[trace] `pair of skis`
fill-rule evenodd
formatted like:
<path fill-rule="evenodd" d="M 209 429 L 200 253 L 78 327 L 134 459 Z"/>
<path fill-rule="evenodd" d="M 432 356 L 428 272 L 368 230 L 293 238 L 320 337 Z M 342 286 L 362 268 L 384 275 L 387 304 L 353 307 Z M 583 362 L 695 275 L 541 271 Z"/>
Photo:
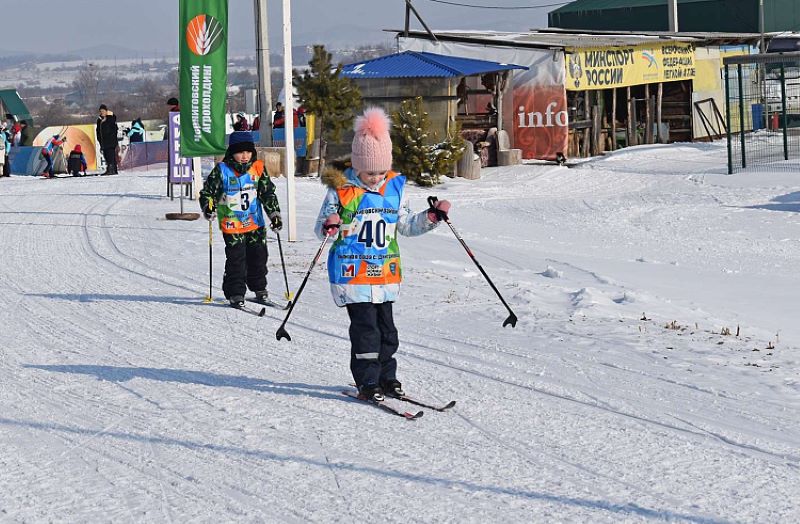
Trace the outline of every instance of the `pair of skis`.
<path fill-rule="evenodd" d="M 421 410 L 414 412 L 399 409 L 394 406 L 383 401 L 377 401 L 365 398 L 352 391 L 342 391 L 343 395 L 372 405 L 386 412 L 396 416 L 400 416 L 408 420 L 415 420 L 423 416 L 424 412 Z M 457 401 L 453 400 L 442 406 L 437 406 L 406 395 L 398 396 L 388 395 L 387 398 L 401 401 L 406 403 L 440 412 L 446 411 L 455 406 Z"/>
<path fill-rule="evenodd" d="M 289 302 L 286 306 L 282 306 L 270 300 L 263 300 L 247 299 L 249 301 L 262 306 L 260 309 L 254 308 L 246 305 L 238 306 L 232 306 L 233 308 L 255 316 L 262 317 L 265 315 L 266 307 L 270 307 L 278 309 L 289 309 L 291 302 Z"/>

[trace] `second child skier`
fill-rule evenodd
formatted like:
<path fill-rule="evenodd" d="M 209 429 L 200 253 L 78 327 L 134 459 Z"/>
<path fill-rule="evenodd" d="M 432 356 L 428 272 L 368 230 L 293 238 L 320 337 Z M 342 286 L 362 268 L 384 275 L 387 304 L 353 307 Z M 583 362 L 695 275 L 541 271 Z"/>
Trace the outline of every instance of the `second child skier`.
<path fill-rule="evenodd" d="M 267 283 L 267 257 L 265 221 L 261 206 L 268 217 L 272 229 L 278 231 L 282 228 L 279 204 L 275 191 L 275 185 L 270 179 L 262 161 L 258 160 L 252 133 L 248 131 L 236 131 L 230 135 L 228 148 L 222 162 L 216 165 L 208 177 L 200 193 L 199 203 L 207 220 L 211 220 L 216 213 L 225 244 L 226 261 L 223 279 L 223 292 L 232 307 L 244 307 L 245 295 L 248 288 L 256 294 L 256 300 L 268 302 Z"/>

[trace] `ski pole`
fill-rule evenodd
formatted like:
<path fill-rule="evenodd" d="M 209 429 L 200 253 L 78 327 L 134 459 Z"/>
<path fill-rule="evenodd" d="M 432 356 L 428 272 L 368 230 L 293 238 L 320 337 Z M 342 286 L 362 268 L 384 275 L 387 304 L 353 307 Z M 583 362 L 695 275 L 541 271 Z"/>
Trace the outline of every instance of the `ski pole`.
<path fill-rule="evenodd" d="M 509 315 L 503 323 L 503 327 L 509 324 L 514 328 L 518 319 L 504 299 L 499 291 L 493 283 L 488 275 L 480 264 L 475 256 L 449 220 L 447 213 L 434 207 L 438 200 L 436 196 L 429 196 L 428 201 L 431 211 L 436 214 L 437 218 L 446 222 L 467 253 L 473 261 L 508 311 Z"/>
<path fill-rule="evenodd" d="M 213 266 L 212 262 L 213 252 L 212 245 L 213 233 L 213 229 L 212 220 L 208 220 L 209 226 L 209 288 L 208 295 L 204 298 L 204 303 L 213 303 L 212 293 L 213 277 L 212 279 Z M 210 209 L 213 209 L 213 203 L 209 200 L 209 205 Z"/>
<path fill-rule="evenodd" d="M 285 282 L 286 291 L 285 295 L 285 299 L 291 303 L 293 296 L 289 289 L 288 281 L 284 257 L 282 249 L 282 245 L 280 236 L 279 231 L 275 231 L 278 243 L 282 269 Z"/>
<path fill-rule="evenodd" d="M 276 332 L 276 339 L 280 341 L 283 337 L 291 342 L 291 338 L 285 328 L 285 326 L 292 312 L 294 307 L 297 303 L 301 294 L 312 271 L 319 259 L 329 239 L 329 235 L 326 234 L 301 284 L 294 301 L 290 302 L 290 306 L 286 316 L 283 322 Z M 336 224 L 329 226 L 325 229 L 338 228 L 340 224 Z"/>

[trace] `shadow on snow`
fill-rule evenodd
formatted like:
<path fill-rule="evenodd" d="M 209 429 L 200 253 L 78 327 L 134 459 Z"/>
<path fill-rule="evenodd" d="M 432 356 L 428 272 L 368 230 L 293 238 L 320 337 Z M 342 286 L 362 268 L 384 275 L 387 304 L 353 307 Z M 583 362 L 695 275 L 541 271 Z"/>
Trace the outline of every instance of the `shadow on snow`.
<path fill-rule="evenodd" d="M 58 424 L 16 420 L 0 417 L 0 425 L 52 432 L 54 431 L 90 437 L 108 437 L 126 441 L 155 445 L 184 448 L 193 451 L 209 451 L 215 453 L 232 454 L 260 460 L 282 463 L 298 463 L 326 470 L 332 469 L 364 473 L 378 477 L 440 487 L 460 489 L 476 493 L 487 493 L 495 495 L 504 495 L 531 500 L 535 500 L 594 510 L 605 511 L 621 515 L 634 515 L 662 520 L 678 520 L 702 524 L 721 524 L 729 522 L 725 520 L 646 508 L 634 503 L 617 504 L 600 500 L 561 496 L 511 487 L 492 486 L 471 481 L 438 477 L 350 463 L 332 462 L 299 456 L 283 455 L 264 450 L 249 449 L 235 446 L 198 442 L 189 440 L 140 434 L 79 428 Z M 42 368 L 105 368 L 102 366 L 27 366 Z M 142 369 L 140 368 L 116 368 L 120 369 Z M 154 370 L 163 372 L 172 370 Z"/>
<path fill-rule="evenodd" d="M 326 386 L 297 383 L 279 383 L 253 377 L 218 374 L 200 371 L 155 368 L 106 366 L 96 365 L 24 365 L 23 367 L 61 373 L 83 374 L 93 376 L 100 380 L 112 382 L 125 382 L 138 378 L 167 382 L 202 385 L 216 387 L 229 387 L 289 395 L 341 400 L 348 399 L 339 393 L 342 388 L 338 386 Z"/>

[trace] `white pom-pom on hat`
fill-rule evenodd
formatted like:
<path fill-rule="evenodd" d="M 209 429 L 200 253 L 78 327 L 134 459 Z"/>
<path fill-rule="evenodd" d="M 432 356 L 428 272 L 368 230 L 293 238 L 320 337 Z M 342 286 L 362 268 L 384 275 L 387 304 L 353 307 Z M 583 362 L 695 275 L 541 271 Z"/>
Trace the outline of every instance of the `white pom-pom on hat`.
<path fill-rule="evenodd" d="M 391 170 L 392 161 L 392 145 L 389 132 L 390 126 L 390 120 L 382 108 L 372 107 L 365 110 L 363 114 L 356 119 L 354 127 L 355 135 L 352 145 L 351 161 L 353 168 L 357 171 L 378 172 Z"/>

